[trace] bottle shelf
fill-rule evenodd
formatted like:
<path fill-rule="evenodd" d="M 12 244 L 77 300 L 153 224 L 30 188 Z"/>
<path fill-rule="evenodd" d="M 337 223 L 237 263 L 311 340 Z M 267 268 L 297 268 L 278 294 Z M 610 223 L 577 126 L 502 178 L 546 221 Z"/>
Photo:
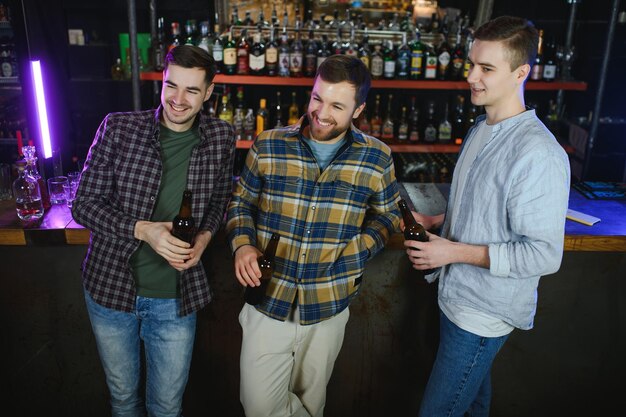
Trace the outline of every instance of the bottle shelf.
<path fill-rule="evenodd" d="M 444 144 L 425 144 L 390 144 L 388 145 L 393 152 L 400 153 L 458 153 L 460 149 L 460 145 Z M 244 140 L 238 140 L 236 143 L 236 149 L 249 149 L 252 145 L 254 141 Z"/>
<path fill-rule="evenodd" d="M 300 86 L 309 87 L 313 86 L 314 78 L 273 77 L 265 76 L 241 75 L 233 75 L 217 74 L 214 79 L 214 83 L 221 84 L 280 86 Z M 421 89 L 432 90 L 468 90 L 468 83 L 464 81 L 405 80 L 372 80 L 372 88 L 389 89 L 413 89 L 417 90 Z M 588 83 L 579 81 L 557 81 L 552 82 L 534 81 L 527 82 L 526 86 L 526 90 L 559 90 L 586 91 Z M 162 72 L 141 72 L 140 80 L 157 81 L 162 81 Z"/>

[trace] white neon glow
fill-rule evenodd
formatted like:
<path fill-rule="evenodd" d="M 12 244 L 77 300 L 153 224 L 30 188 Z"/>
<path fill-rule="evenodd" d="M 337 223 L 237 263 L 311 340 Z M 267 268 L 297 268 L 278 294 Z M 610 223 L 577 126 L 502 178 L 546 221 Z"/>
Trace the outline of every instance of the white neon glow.
<path fill-rule="evenodd" d="M 31 66 L 35 89 L 35 93 L 41 138 L 43 149 L 44 158 L 50 158 L 52 155 L 51 139 L 49 127 L 43 82 L 40 61 L 31 61 Z"/>

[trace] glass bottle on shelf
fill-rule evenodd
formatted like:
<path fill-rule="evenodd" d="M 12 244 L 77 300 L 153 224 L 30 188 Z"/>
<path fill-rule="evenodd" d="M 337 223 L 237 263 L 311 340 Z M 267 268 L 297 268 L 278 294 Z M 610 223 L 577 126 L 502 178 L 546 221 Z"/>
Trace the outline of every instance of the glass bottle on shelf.
<path fill-rule="evenodd" d="M 41 196 L 41 191 L 39 183 L 36 179 L 29 175 L 26 169 L 27 163 L 22 160 L 16 162 L 18 173 L 18 178 L 14 181 L 12 186 L 16 204 L 16 209 L 18 217 L 22 220 L 29 221 L 40 219 L 44 213 L 44 209 Z"/>
<path fill-rule="evenodd" d="M 360 131 L 367 135 L 371 135 L 371 127 L 369 122 L 367 116 L 365 109 L 364 109 L 359 116 L 356 123 L 357 126 Z"/>
<path fill-rule="evenodd" d="M 402 143 L 406 143 L 408 139 L 409 124 L 407 118 L 407 110 L 406 106 L 402 106 L 401 118 L 398 127 L 398 133 L 397 137 L 398 141 Z"/>
<path fill-rule="evenodd" d="M 393 43 L 390 39 L 385 43 L 385 47 L 383 55 L 384 65 L 383 71 L 383 75 L 385 79 L 392 79 L 395 77 L 396 67 L 395 53 Z"/>
<path fill-rule="evenodd" d="M 247 40 L 247 30 L 243 29 L 241 32 L 241 36 L 239 41 L 237 45 L 237 75 L 248 75 L 250 71 L 249 65 L 250 45 Z"/>
<path fill-rule="evenodd" d="M 409 114 L 409 131 L 408 140 L 414 143 L 420 141 L 419 126 L 419 111 L 416 105 L 416 98 L 414 95 L 411 99 L 411 108 Z"/>
<path fill-rule="evenodd" d="M 472 33 L 468 31 L 466 37 L 464 54 L 463 77 L 464 80 L 467 80 L 471 66 L 471 63 L 469 59 L 469 52 L 471 49 L 474 40 L 473 37 Z"/>
<path fill-rule="evenodd" d="M 465 99 L 462 95 L 458 95 L 455 106 L 453 121 L 452 132 L 455 145 L 460 145 L 464 138 L 465 132 L 465 128 L 464 121 L 465 123 L 464 107 Z"/>
<path fill-rule="evenodd" d="M 433 48 L 428 46 L 425 48 L 424 55 L 425 66 L 424 71 L 424 79 L 429 80 L 433 80 L 437 78 L 437 74 L 438 64 L 437 56 Z"/>
<path fill-rule="evenodd" d="M 37 181 L 39 185 L 40 189 L 40 195 L 43 206 L 46 210 L 50 208 L 51 204 L 47 186 L 46 187 L 46 183 L 38 171 L 37 166 L 37 161 L 36 150 L 35 146 L 30 145 L 22 147 L 22 152 L 26 161 L 26 174 L 29 175 Z"/>
<path fill-rule="evenodd" d="M 188 45 L 193 45 L 193 46 L 197 45 L 197 24 L 195 19 L 188 19 L 185 24 L 186 37 L 185 44 Z"/>
<path fill-rule="evenodd" d="M 427 108 L 427 119 L 425 124 L 424 135 L 424 142 L 428 143 L 432 143 L 436 142 L 437 138 L 437 129 L 435 119 L 435 103 L 429 100 Z"/>
<path fill-rule="evenodd" d="M 291 77 L 302 77 L 303 63 L 304 50 L 302 42 L 300 38 L 300 31 L 296 29 L 295 38 L 292 43 L 291 48 L 289 52 L 289 72 Z"/>
<path fill-rule="evenodd" d="M 442 32 L 441 37 L 441 41 L 437 50 L 437 60 L 438 64 L 437 73 L 437 78 L 440 80 L 447 80 L 449 76 L 449 68 L 451 59 L 450 48 L 447 39 L 447 32 Z"/>
<path fill-rule="evenodd" d="M 452 125 L 449 120 L 449 105 L 447 102 L 445 105 L 444 116 L 439 125 L 438 134 L 438 138 L 440 142 L 445 143 L 450 143 L 452 138 Z"/>
<path fill-rule="evenodd" d="M 233 124 L 235 132 L 235 136 L 236 140 L 242 140 L 244 133 L 244 114 L 242 108 L 236 107 L 233 118 Z"/>
<path fill-rule="evenodd" d="M 387 111 L 385 119 L 382 126 L 382 133 L 381 137 L 382 141 L 386 143 L 390 143 L 394 141 L 394 130 L 395 128 L 393 119 L 392 108 L 393 95 L 389 93 L 387 104 Z"/>
<path fill-rule="evenodd" d="M 182 42 L 180 34 L 180 27 L 178 22 L 172 22 L 171 25 L 171 33 L 172 39 L 170 44 L 168 48 L 168 51 L 182 44 Z"/>
<path fill-rule="evenodd" d="M 281 100 L 281 92 L 277 90 L 276 97 L 275 118 L 275 122 L 274 127 L 277 128 L 282 127 L 284 126 L 283 119 Z"/>
<path fill-rule="evenodd" d="M 320 46 L 317 53 L 316 66 L 317 67 L 319 67 L 325 59 L 329 57 L 331 54 L 328 48 L 328 40 L 327 35 L 323 35 L 322 37 L 322 41 L 320 42 Z"/>
<path fill-rule="evenodd" d="M 452 50 L 450 68 L 450 74 L 449 79 L 457 81 L 463 79 L 463 71 L 464 67 L 465 53 L 462 42 L 461 35 L 461 28 L 459 25 L 456 35 L 455 44 Z"/>
<path fill-rule="evenodd" d="M 369 35 L 367 34 L 367 30 L 366 28 L 363 36 L 362 43 L 358 50 L 358 55 L 359 59 L 363 62 L 367 69 L 371 71 L 370 60 L 371 62 L 371 53 L 369 45 Z"/>
<path fill-rule="evenodd" d="M 471 127 L 475 125 L 477 114 L 478 116 L 478 108 L 474 105 L 470 103 L 470 105 L 467 113 L 466 114 L 464 121 L 464 132 L 467 133 Z"/>
<path fill-rule="evenodd" d="M 125 78 L 124 68 L 123 67 L 120 58 L 116 58 L 116 62 L 111 68 L 111 76 L 113 80 L 124 80 Z"/>
<path fill-rule="evenodd" d="M 265 73 L 266 57 L 265 45 L 262 43 L 261 34 L 260 32 L 254 34 L 254 41 L 252 46 L 250 50 L 249 59 L 249 63 L 250 73 L 253 75 L 262 75 Z"/>
<path fill-rule="evenodd" d="M 530 79 L 535 81 L 539 81 L 543 79 L 544 66 L 543 55 L 543 39 L 544 29 L 538 30 L 539 36 L 538 41 L 537 52 L 534 63 L 532 67 Z"/>
<path fill-rule="evenodd" d="M 252 108 L 248 108 L 246 114 L 244 118 L 243 126 L 244 132 L 244 140 L 250 141 L 255 139 L 255 131 L 256 129 L 255 124 L 256 124 L 254 112 Z"/>
<path fill-rule="evenodd" d="M 381 45 L 378 44 L 374 46 L 374 51 L 371 57 L 371 65 L 370 69 L 371 75 L 373 79 L 378 79 L 382 78 L 384 71 L 384 61 L 383 56 L 381 52 Z"/>
<path fill-rule="evenodd" d="M 287 34 L 286 27 L 283 27 L 281 38 L 281 42 L 278 51 L 278 75 L 284 77 L 288 77 L 290 74 L 290 51 L 288 43 L 288 38 Z"/>
<path fill-rule="evenodd" d="M 219 119 L 223 120 L 233 125 L 233 109 L 232 105 L 229 100 L 228 94 L 226 92 L 222 97 L 222 103 L 219 112 Z"/>
<path fill-rule="evenodd" d="M 276 76 L 278 73 L 278 46 L 275 40 L 275 28 L 271 27 L 269 30 L 270 34 L 270 39 L 266 46 L 265 54 L 266 64 L 266 71 L 268 76 Z"/>
<path fill-rule="evenodd" d="M 424 46 L 421 40 L 420 28 L 419 30 L 418 26 L 415 30 L 415 36 L 413 41 L 410 46 L 411 52 L 411 57 L 410 72 L 409 77 L 413 80 L 421 79 L 423 75 Z"/>
<path fill-rule="evenodd" d="M 152 53 L 153 67 L 155 71 L 162 71 L 164 68 L 164 59 L 166 54 L 165 47 L 164 19 L 165 18 L 161 17 L 157 19 L 157 25 L 156 38 L 153 42 L 152 49 Z M 117 78 L 113 77 L 113 79 L 121 79 Z M 120 61 L 120 68 L 121 66 L 121 59 Z"/>
<path fill-rule="evenodd" d="M 557 74 L 556 55 L 556 47 L 553 39 L 550 43 L 546 44 L 545 49 L 544 47 L 545 62 L 543 66 L 543 72 L 542 76 L 544 81 L 551 82 L 555 80 Z"/>
<path fill-rule="evenodd" d="M 300 113 L 296 98 L 296 93 L 294 90 L 292 93 L 292 98 L 290 106 L 288 110 L 289 117 L 288 120 L 288 125 L 293 125 L 297 123 L 300 117 Z"/>
<path fill-rule="evenodd" d="M 407 43 L 407 38 L 406 33 L 402 33 L 402 43 L 397 50 L 396 69 L 397 79 L 408 79 L 410 70 L 411 58 L 411 50 Z"/>
<path fill-rule="evenodd" d="M 200 24 L 200 39 L 197 46 L 202 49 L 206 50 L 212 56 L 212 49 L 213 43 L 210 37 L 209 22 L 207 21 L 201 21 Z"/>
<path fill-rule="evenodd" d="M 233 31 L 232 26 L 228 35 L 228 39 L 224 47 L 223 56 L 223 61 L 224 73 L 228 75 L 234 75 L 237 71 L 237 46 L 235 41 L 233 37 Z"/>
<path fill-rule="evenodd" d="M 220 26 L 218 22 L 218 14 L 216 13 L 214 29 L 214 39 L 212 49 L 212 55 L 214 59 L 216 66 L 216 73 L 218 74 L 222 73 L 223 69 L 224 61 L 224 46 L 221 37 Z"/>
<path fill-rule="evenodd" d="M 317 66 L 317 55 L 318 47 L 317 42 L 314 37 L 314 31 L 309 29 L 309 36 L 305 51 L 304 64 L 304 75 L 307 77 L 314 77 L 316 72 Z"/>
<path fill-rule="evenodd" d="M 380 115 L 380 95 L 377 94 L 375 97 L 375 103 L 374 112 L 371 119 L 370 123 L 372 136 L 379 138 L 381 138 L 382 134 L 382 119 Z"/>
<path fill-rule="evenodd" d="M 256 132 L 255 132 L 257 136 L 265 130 L 269 129 L 269 113 L 267 109 L 267 104 L 266 99 L 262 98 L 260 101 L 260 106 L 256 116 Z"/>

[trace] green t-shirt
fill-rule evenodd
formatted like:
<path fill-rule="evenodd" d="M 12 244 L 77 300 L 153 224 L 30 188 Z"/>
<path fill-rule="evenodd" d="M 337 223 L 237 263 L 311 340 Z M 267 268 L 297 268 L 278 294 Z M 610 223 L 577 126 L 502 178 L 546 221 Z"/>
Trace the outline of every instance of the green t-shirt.
<path fill-rule="evenodd" d="M 192 149 L 201 141 L 196 123 L 192 128 L 184 132 L 175 132 L 161 125 L 159 138 L 161 147 L 161 158 L 163 167 L 160 187 L 151 221 L 172 221 L 179 211 L 183 192 L 186 188 L 189 163 Z M 154 298 L 180 298 L 179 279 L 180 273 L 170 265 L 165 259 L 155 252 L 149 244 L 142 242 L 139 248 L 131 258 L 131 264 L 139 296 Z"/>

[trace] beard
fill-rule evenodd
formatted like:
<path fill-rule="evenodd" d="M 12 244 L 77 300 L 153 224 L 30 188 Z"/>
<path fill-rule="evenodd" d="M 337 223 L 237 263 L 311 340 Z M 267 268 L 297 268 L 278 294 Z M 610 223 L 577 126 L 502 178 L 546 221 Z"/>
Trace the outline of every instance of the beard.
<path fill-rule="evenodd" d="M 306 114 L 309 122 L 309 126 L 310 134 L 311 138 L 317 141 L 321 142 L 325 142 L 330 141 L 336 138 L 341 135 L 345 132 L 350 128 L 350 122 L 344 125 L 338 125 L 335 120 L 330 120 L 331 126 L 322 129 L 315 123 L 315 119 L 317 116 L 315 111 L 311 113 L 307 112 Z"/>

